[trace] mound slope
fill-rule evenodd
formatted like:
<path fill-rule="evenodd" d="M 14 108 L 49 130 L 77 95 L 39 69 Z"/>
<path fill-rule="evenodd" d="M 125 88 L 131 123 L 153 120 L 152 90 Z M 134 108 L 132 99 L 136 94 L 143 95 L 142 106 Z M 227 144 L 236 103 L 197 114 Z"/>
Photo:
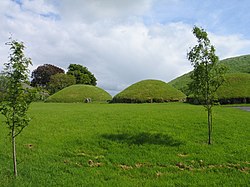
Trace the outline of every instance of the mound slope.
<path fill-rule="evenodd" d="M 63 90 L 60 91 L 49 97 L 46 102 L 61 102 L 68 103 L 81 102 L 85 102 L 86 99 L 89 98 L 94 102 L 101 102 L 109 100 L 113 99 L 112 98 L 112 96 L 108 93 L 102 89 L 98 87 L 89 85 L 76 84 L 78 85 L 73 85 L 63 89 Z"/>
<path fill-rule="evenodd" d="M 238 103 L 250 103 L 250 74 L 246 73 L 230 73 L 225 76 L 226 80 L 220 88 L 218 89 L 217 94 L 219 100 L 221 104 Z"/>
<path fill-rule="evenodd" d="M 226 73 L 250 73 L 250 55 L 242 55 L 244 56 L 240 56 L 226 59 L 220 61 L 220 63 L 225 65 L 228 69 L 228 72 Z M 187 95 L 188 95 L 188 82 L 189 84 L 191 80 L 190 76 L 191 72 L 188 73 L 183 75 L 169 82 L 169 84 L 176 88 L 180 90 Z"/>
<path fill-rule="evenodd" d="M 138 82 L 130 86 L 115 96 L 114 97 L 112 101 L 114 103 L 141 103 L 150 102 L 148 103 L 157 102 L 180 101 L 181 101 L 185 100 L 186 96 L 185 94 L 173 87 L 162 81 L 158 80 L 144 80 L 139 82 Z"/>

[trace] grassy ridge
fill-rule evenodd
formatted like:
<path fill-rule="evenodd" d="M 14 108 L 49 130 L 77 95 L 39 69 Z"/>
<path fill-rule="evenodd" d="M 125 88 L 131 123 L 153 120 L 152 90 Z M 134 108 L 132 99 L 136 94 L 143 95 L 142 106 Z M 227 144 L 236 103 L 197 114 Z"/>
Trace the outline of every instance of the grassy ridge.
<path fill-rule="evenodd" d="M 233 75 L 228 75 L 227 78 L 227 82 L 229 81 L 233 81 L 229 87 L 224 87 L 230 84 L 224 84 L 226 85 L 222 88 L 226 90 L 222 90 L 217 94 L 223 98 L 228 98 L 228 96 L 226 95 L 222 95 L 223 93 L 228 94 L 235 98 L 240 94 L 237 93 L 240 93 L 240 89 L 236 90 L 241 87 L 243 88 L 245 86 L 245 82 L 241 82 L 241 80 L 243 81 L 248 78 L 247 77 L 243 78 L 246 73 L 250 73 L 250 55 L 246 55 L 242 56 L 225 59 L 220 61 L 220 63 L 225 65 L 228 69 L 228 74 L 235 74 Z M 188 95 L 188 84 L 191 80 L 190 76 L 191 72 L 188 73 L 183 75 L 169 82 L 169 84 L 176 88 L 180 90 L 184 93 Z M 249 85 L 247 85 L 247 90 L 249 90 Z M 248 97 L 250 97 L 250 92 L 248 92 Z M 234 77 L 235 81 L 231 78 L 229 77 Z M 231 86 L 235 86 L 235 88 L 232 88 Z M 238 80 L 238 83 L 234 82 Z M 235 94 L 232 93 L 234 93 L 234 89 L 235 89 Z M 238 74 L 240 73 L 245 73 L 243 74 Z"/>
<path fill-rule="evenodd" d="M 217 92 L 218 98 L 222 99 L 235 98 L 250 98 L 250 74 L 244 73 L 232 73 L 230 74 L 226 74 L 225 79 L 226 77 L 226 81 L 223 84 L 218 90 Z"/>
<path fill-rule="evenodd" d="M 72 85 L 56 93 L 48 98 L 46 102 L 63 102 L 67 103 L 78 102 L 84 102 L 86 98 L 91 98 L 93 102 L 94 101 L 99 101 L 97 102 L 111 100 L 112 96 L 108 93 L 102 89 L 98 87 L 89 85 Z"/>
<path fill-rule="evenodd" d="M 229 69 L 228 68 L 228 73 L 250 73 L 250 55 L 244 55 L 242 56 L 234 57 L 226 59 L 220 61 L 220 63 L 226 65 Z"/>
<path fill-rule="evenodd" d="M 190 78 L 191 72 L 190 72 L 188 73 L 187 73 L 169 82 L 168 84 L 181 91 L 187 95 L 189 94 L 188 89 L 188 85 L 191 81 L 191 76 Z"/>
<path fill-rule="evenodd" d="M 214 119 L 213 146 L 207 146 L 206 112 L 203 107 L 180 103 L 130 105 L 124 104 L 92 104 L 88 105 L 77 104 L 33 103 L 29 112 L 32 122 L 17 139 L 17 149 L 19 176 L 16 181 L 12 179 L 11 158 L 11 146 L 10 141 L 7 137 L 7 129 L 3 128 L 0 132 L 0 167 L 0 186 L 122 186 L 228 186 L 247 186 L 250 182 L 249 174 L 250 170 L 250 141 L 249 137 L 250 131 L 249 123 L 250 119 L 249 112 L 227 107 L 215 107 Z"/>
<path fill-rule="evenodd" d="M 155 80 L 144 80 L 139 82 L 138 82 L 130 86 L 115 96 L 114 95 L 113 101 L 116 102 L 124 102 L 128 101 L 141 102 L 157 102 L 172 101 L 176 101 L 181 100 L 186 98 L 185 94 L 164 82 L 163 81 Z"/>

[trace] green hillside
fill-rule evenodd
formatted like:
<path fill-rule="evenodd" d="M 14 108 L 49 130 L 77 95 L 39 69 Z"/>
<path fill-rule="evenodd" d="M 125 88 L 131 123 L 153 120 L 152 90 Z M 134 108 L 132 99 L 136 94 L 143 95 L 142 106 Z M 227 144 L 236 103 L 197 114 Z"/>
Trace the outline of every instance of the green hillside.
<path fill-rule="evenodd" d="M 81 102 L 85 102 L 86 99 L 89 98 L 93 101 L 91 102 L 101 102 L 109 100 L 113 99 L 112 98 L 112 96 L 108 93 L 102 89 L 98 87 L 89 85 L 84 85 L 76 84 L 78 85 L 73 85 L 63 89 L 63 90 L 60 91 L 49 97 L 46 102 L 63 102 L 68 103 Z"/>
<path fill-rule="evenodd" d="M 242 56 L 225 59 L 220 61 L 220 63 L 225 65 L 228 68 L 228 72 L 226 73 L 250 73 L 250 55 L 244 55 Z M 169 82 L 169 84 L 176 88 L 180 90 L 184 93 L 188 95 L 188 84 L 191 80 L 190 75 L 191 72 L 188 73 L 183 75 Z"/>
<path fill-rule="evenodd" d="M 144 80 L 139 82 L 138 82 L 130 86 L 118 94 L 113 98 L 112 102 L 117 103 L 135 103 L 154 102 L 159 102 L 178 101 L 185 100 L 186 96 L 180 91 L 166 83 L 162 81 L 156 80 Z"/>
<path fill-rule="evenodd" d="M 225 59 L 220 62 L 222 64 L 226 65 L 229 69 L 228 68 L 228 73 L 250 73 L 250 55 L 244 55 L 242 56 L 241 56 Z"/>
<path fill-rule="evenodd" d="M 246 99 L 250 99 L 250 74 L 246 73 L 230 73 L 225 76 L 226 80 L 223 84 L 218 90 L 217 93 L 218 97 L 220 100 L 229 99 L 235 99 L 239 98 Z"/>

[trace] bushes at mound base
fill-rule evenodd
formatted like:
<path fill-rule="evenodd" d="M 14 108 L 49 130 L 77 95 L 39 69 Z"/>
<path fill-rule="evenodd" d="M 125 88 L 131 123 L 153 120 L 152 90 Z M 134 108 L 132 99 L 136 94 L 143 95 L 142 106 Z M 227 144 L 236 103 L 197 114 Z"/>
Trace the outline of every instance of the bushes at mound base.
<path fill-rule="evenodd" d="M 90 100 L 93 102 L 103 102 L 110 101 L 112 98 L 112 96 L 108 93 L 102 89 L 98 87 L 90 85 L 76 84 L 78 85 L 73 85 L 63 89 L 51 96 L 45 101 L 48 102 L 54 102 L 71 103 L 82 102 L 86 102 L 86 100 Z"/>
<path fill-rule="evenodd" d="M 162 102 L 181 101 L 185 101 L 186 97 L 186 95 L 180 91 L 171 86 L 164 82 L 159 80 L 145 80 L 138 82 L 130 86 L 118 94 L 112 99 L 112 103 L 151 103 L 155 102 L 158 103 Z"/>

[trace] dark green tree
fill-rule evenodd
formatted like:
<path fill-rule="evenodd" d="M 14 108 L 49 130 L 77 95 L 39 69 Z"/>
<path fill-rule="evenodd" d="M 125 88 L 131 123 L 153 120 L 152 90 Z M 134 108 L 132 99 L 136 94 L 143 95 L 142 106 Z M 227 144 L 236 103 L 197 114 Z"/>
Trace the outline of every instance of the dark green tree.
<path fill-rule="evenodd" d="M 1 72 L 0 77 L 0 101 L 6 100 L 5 99 L 5 97 L 7 96 L 6 92 L 7 93 L 8 82 L 8 78 L 3 74 Z"/>
<path fill-rule="evenodd" d="M 35 87 L 39 86 L 37 87 L 47 88 L 50 81 L 50 77 L 53 75 L 60 73 L 65 73 L 64 70 L 56 66 L 49 64 L 45 64 L 40 66 L 32 72 L 32 77 L 31 86 Z"/>
<path fill-rule="evenodd" d="M 52 94 L 69 86 L 72 85 L 76 84 L 76 81 L 74 76 L 72 75 L 65 74 L 61 73 L 53 75 L 52 75 L 50 79 L 49 88 L 50 93 Z"/>
<path fill-rule="evenodd" d="M 76 79 L 76 84 L 84 84 L 96 86 L 97 79 L 95 77 L 87 68 L 81 65 L 77 64 L 70 64 L 68 68 L 68 70 L 67 74 L 69 75 L 73 75 Z"/>
<path fill-rule="evenodd" d="M 219 59 L 215 52 L 215 46 L 211 45 L 207 34 L 205 30 L 201 28 L 195 26 L 193 29 L 193 33 L 197 39 L 198 43 L 188 52 L 187 57 L 191 64 L 193 65 L 194 69 L 191 75 L 192 82 L 189 84 L 189 88 L 194 97 L 206 108 L 207 112 L 208 136 L 208 144 L 211 144 L 212 122 L 212 107 L 214 106 L 216 98 L 216 91 L 224 81 L 224 75 L 226 71 L 226 67 L 218 64 Z"/>
<path fill-rule="evenodd" d="M 28 125 L 30 120 L 27 115 L 27 111 L 32 100 L 34 94 L 31 89 L 24 86 L 28 81 L 28 66 L 32 64 L 30 59 L 25 57 L 24 52 L 25 47 L 23 43 L 15 40 L 12 40 L 6 44 L 10 46 L 10 51 L 11 51 L 8 62 L 3 65 L 5 65 L 5 69 L 4 73 L 8 80 L 6 93 L 7 93 L 5 100 L 0 103 L 0 112 L 5 116 L 6 120 L 5 122 L 10 130 L 10 133 L 12 142 L 13 164 L 14 171 L 14 175 L 17 176 L 17 170 L 16 149 L 16 145 L 15 140 L 16 136 L 20 134 L 24 128 Z"/>

